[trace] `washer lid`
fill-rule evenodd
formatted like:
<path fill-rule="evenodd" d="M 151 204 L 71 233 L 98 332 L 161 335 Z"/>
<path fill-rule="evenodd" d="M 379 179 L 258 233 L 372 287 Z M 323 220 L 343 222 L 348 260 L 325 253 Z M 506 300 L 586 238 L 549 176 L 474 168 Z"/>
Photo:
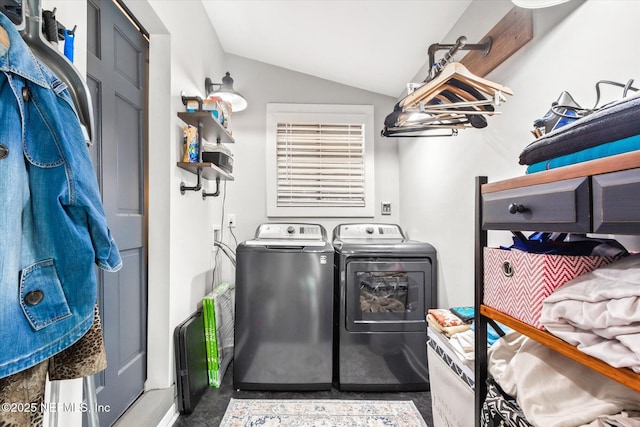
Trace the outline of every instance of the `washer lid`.
<path fill-rule="evenodd" d="M 343 241 L 348 240 L 375 240 L 388 241 L 390 240 L 401 241 L 405 240 L 405 236 L 401 229 L 398 225 L 394 224 L 357 223 L 359 224 L 339 224 L 334 230 L 334 240 L 338 239 Z"/>
<path fill-rule="evenodd" d="M 387 254 L 392 255 L 421 256 L 435 254 L 435 248 L 430 243 L 408 240 L 399 225 L 393 224 L 358 223 L 356 224 L 343 224 L 336 226 L 333 232 L 333 246 L 339 253 L 346 254 L 378 255 Z"/>
<path fill-rule="evenodd" d="M 277 247 L 324 247 L 329 243 L 325 241 L 320 241 L 300 239 L 286 239 L 282 240 L 268 239 L 256 239 L 244 242 L 246 246 Z"/>
<path fill-rule="evenodd" d="M 288 246 L 304 246 L 323 247 L 327 245 L 326 231 L 320 224 L 296 223 L 266 223 L 259 226 L 256 232 L 255 239 L 245 242 L 247 246 L 277 246 L 281 247 Z"/>

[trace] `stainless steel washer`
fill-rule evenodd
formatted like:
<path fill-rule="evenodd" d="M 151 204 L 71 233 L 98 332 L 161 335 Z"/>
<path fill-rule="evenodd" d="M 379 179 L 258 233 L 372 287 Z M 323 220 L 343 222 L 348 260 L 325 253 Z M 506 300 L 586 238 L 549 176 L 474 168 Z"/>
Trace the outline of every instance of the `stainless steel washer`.
<path fill-rule="evenodd" d="M 336 253 L 336 290 L 334 310 L 335 327 L 334 350 L 334 376 L 340 390 L 365 391 L 404 391 L 429 390 L 429 384 L 426 342 L 426 315 L 429 308 L 435 307 L 437 300 L 437 284 L 436 249 L 428 243 L 408 240 L 397 224 L 341 224 L 334 229 L 333 243 Z"/>
<path fill-rule="evenodd" d="M 267 223 L 259 226 L 254 239 L 240 244 L 237 249 L 235 339 L 233 374 L 234 388 L 248 390 L 317 390 L 330 389 L 332 384 L 332 335 L 334 278 L 333 269 L 334 252 L 323 227 L 317 224 Z"/>

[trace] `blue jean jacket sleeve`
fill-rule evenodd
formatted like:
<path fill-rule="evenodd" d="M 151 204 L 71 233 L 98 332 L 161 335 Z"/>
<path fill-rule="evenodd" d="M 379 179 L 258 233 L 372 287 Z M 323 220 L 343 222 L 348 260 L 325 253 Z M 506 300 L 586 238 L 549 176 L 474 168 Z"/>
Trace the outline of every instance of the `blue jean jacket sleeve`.
<path fill-rule="evenodd" d="M 67 202 L 69 206 L 67 211 L 72 220 L 81 227 L 86 227 L 92 243 L 95 254 L 95 263 L 102 269 L 108 271 L 116 271 L 121 268 L 122 262 L 117 245 L 108 227 L 94 170 L 91 165 L 91 161 L 84 136 L 80 126 L 66 126 L 65 123 L 79 123 L 68 92 L 66 89 L 58 93 L 56 101 L 60 104 L 60 108 L 56 110 L 59 115 L 52 125 L 56 127 L 56 133 L 69 142 L 61 145 L 63 156 L 70 167 L 68 173 L 72 181 L 68 187 Z"/>
<path fill-rule="evenodd" d="M 116 271 L 121 267 L 122 263 L 118 249 L 108 227 L 99 189 L 87 146 L 74 106 L 65 84 L 56 78 L 46 67 L 43 72 L 49 75 L 52 90 L 42 90 L 34 91 L 32 101 L 24 108 L 32 108 L 31 120 L 42 120 L 55 141 L 44 150 L 51 150 L 47 157 L 42 159 L 43 163 L 54 162 L 61 157 L 65 168 L 66 180 L 66 188 L 62 191 L 60 200 L 66 206 L 69 217 L 78 229 L 87 231 L 94 249 L 96 265 L 107 271 Z M 32 157 L 43 157 L 43 138 L 26 138 L 27 149 Z M 29 145 L 32 141 L 35 145 L 32 150 Z"/>

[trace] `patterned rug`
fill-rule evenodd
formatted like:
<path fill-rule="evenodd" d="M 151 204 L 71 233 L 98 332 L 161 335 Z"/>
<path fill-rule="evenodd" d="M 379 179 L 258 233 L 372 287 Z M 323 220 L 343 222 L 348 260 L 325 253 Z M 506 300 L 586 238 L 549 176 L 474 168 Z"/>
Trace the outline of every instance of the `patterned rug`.
<path fill-rule="evenodd" d="M 251 426 L 272 427 L 375 427 L 428 427 L 412 401 L 337 400 L 283 400 L 249 399 L 231 399 L 221 423 L 220 427 L 247 427 Z"/>

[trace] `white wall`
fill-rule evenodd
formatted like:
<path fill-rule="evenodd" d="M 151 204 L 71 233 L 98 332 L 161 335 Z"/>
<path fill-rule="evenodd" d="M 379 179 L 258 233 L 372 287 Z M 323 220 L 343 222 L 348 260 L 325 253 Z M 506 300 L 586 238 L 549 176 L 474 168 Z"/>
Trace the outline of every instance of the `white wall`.
<path fill-rule="evenodd" d="M 458 137 L 400 141 L 399 146 L 400 162 L 401 221 L 412 233 L 413 237 L 432 242 L 439 252 L 439 306 L 444 307 L 473 304 L 474 257 L 473 246 L 474 220 L 474 177 L 486 174 L 492 182 L 524 174 L 524 167 L 518 164 L 518 157 L 523 148 L 533 140 L 531 133 L 533 119 L 541 118 L 563 90 L 569 91 L 580 104 L 590 108 L 595 102 L 595 82 L 605 79 L 623 82 L 638 76 L 640 68 L 640 51 L 628 43 L 640 37 L 640 30 L 636 18 L 640 12 L 640 2 L 591 0 L 585 3 L 574 0 L 563 5 L 534 11 L 534 39 L 486 77 L 511 88 L 515 95 L 499 108 L 503 115 L 488 118 L 488 128 L 463 130 Z M 512 6 L 509 1 L 474 1 L 444 42 L 465 34 L 470 41 L 479 40 Z M 505 233 L 490 233 L 490 244 L 509 241 Z M 609 99 L 621 91 L 610 91 L 605 94 Z"/>
<path fill-rule="evenodd" d="M 228 184 L 227 206 L 225 212 L 236 214 L 238 227 L 235 234 L 239 242 L 252 238 L 258 225 L 270 221 L 303 221 L 323 224 L 330 236 L 335 225 L 345 222 L 382 221 L 396 223 L 399 219 L 398 169 L 397 145 L 395 140 L 381 137 L 380 132 L 385 115 L 392 111 L 396 99 L 382 95 L 347 86 L 233 55 L 225 55 L 225 66 L 235 80 L 234 87 L 248 99 L 248 109 L 233 115 L 231 124 L 236 144 L 228 147 L 234 152 L 234 181 Z M 266 137 L 266 104 L 271 103 L 348 104 L 362 104 L 374 106 L 375 138 L 375 204 L 376 218 L 268 218 L 266 212 L 266 161 L 265 157 Z M 392 216 L 380 216 L 380 201 L 392 202 Z"/>

